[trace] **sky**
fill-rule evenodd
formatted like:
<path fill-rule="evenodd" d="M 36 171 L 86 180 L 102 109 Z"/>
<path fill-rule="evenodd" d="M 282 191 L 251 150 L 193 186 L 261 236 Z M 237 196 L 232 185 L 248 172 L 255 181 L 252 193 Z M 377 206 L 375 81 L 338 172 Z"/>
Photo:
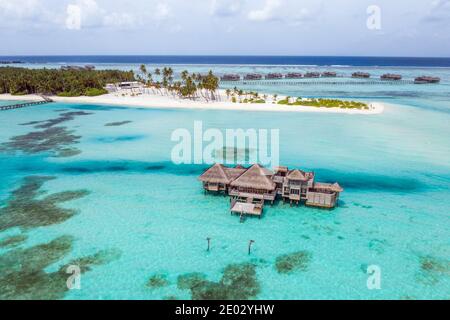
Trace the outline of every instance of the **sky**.
<path fill-rule="evenodd" d="M 280 55 L 413 56 L 450 57 L 450 0 L 0 0 L 0 55 Z"/>

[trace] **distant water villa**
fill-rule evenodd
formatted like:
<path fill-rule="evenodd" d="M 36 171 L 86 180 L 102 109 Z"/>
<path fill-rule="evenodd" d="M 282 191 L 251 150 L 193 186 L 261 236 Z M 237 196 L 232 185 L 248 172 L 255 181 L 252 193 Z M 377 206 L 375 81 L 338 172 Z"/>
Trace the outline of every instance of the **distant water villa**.
<path fill-rule="evenodd" d="M 315 182 L 315 174 L 312 172 L 307 172 L 297 169 L 290 170 L 288 167 L 277 167 L 274 172 L 256 163 L 247 169 L 241 166 L 231 167 L 227 167 L 221 164 L 215 164 L 204 172 L 198 179 L 203 183 L 204 192 L 228 194 L 231 198 L 231 213 L 240 214 L 241 218 L 246 215 L 262 217 L 264 203 L 269 201 L 272 205 L 276 199 L 280 199 L 291 204 L 299 205 L 302 202 L 309 206 L 331 209 L 337 207 L 339 196 L 343 190 L 338 183 L 334 184 Z"/>

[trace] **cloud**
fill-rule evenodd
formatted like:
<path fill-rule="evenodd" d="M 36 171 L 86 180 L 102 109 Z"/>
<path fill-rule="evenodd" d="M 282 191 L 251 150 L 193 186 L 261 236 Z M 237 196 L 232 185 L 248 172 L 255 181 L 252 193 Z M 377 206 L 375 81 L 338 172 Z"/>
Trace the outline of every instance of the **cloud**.
<path fill-rule="evenodd" d="M 162 2 L 157 4 L 155 13 L 154 18 L 158 21 L 164 20 L 168 19 L 171 15 L 171 9 L 167 3 L 164 3 Z"/>
<path fill-rule="evenodd" d="M 211 4 L 211 14 L 217 16 L 224 17 L 228 17 L 237 15 L 241 11 L 243 0 L 213 0 Z"/>
<path fill-rule="evenodd" d="M 282 3 L 281 0 L 266 0 L 263 8 L 259 10 L 254 10 L 249 12 L 248 17 L 249 20 L 256 21 L 264 21 L 271 20 L 275 18 L 275 11 L 280 7 Z"/>
<path fill-rule="evenodd" d="M 436 0 L 432 2 L 432 5 L 431 9 L 424 19 L 425 22 L 448 22 L 450 19 L 449 20 L 450 14 L 450 0 Z"/>

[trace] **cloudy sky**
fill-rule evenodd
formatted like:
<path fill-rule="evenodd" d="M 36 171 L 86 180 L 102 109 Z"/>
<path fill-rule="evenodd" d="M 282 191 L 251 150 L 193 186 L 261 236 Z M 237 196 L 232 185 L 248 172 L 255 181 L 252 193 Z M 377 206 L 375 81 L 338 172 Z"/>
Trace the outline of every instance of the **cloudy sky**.
<path fill-rule="evenodd" d="M 199 0 L 0 0 L 0 55 L 99 54 L 170 54 L 189 55 L 193 54 L 256 55 L 350 55 L 395 56 L 435 56 L 450 57 L 450 0 Z"/>

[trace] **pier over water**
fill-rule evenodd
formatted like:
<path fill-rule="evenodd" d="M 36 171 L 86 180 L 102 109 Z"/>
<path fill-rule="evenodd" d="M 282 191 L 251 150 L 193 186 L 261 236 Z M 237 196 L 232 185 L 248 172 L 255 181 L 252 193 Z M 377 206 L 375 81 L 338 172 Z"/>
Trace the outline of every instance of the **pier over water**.
<path fill-rule="evenodd" d="M 35 101 L 31 101 L 15 104 L 4 106 L 0 106 L 0 111 L 4 111 L 9 110 L 16 109 L 38 105 L 46 104 L 54 102 L 53 100 L 45 96 L 41 96 L 41 98 L 44 100 Z"/>

